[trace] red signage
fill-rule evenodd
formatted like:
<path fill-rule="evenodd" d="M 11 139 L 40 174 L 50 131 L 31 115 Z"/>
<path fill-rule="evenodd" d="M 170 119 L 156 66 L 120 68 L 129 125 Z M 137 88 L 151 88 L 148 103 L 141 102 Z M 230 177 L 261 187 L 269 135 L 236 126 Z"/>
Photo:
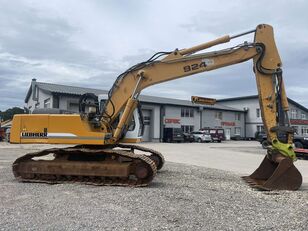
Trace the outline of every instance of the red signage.
<path fill-rule="evenodd" d="M 291 124 L 298 125 L 308 125 L 308 120 L 295 119 L 291 119 L 290 122 Z"/>
<path fill-rule="evenodd" d="M 172 123 L 173 124 L 180 124 L 180 119 L 170 118 L 166 118 L 165 121 L 166 125 L 167 123 L 170 124 Z"/>
<path fill-rule="evenodd" d="M 235 126 L 235 122 L 221 122 L 221 126 Z"/>

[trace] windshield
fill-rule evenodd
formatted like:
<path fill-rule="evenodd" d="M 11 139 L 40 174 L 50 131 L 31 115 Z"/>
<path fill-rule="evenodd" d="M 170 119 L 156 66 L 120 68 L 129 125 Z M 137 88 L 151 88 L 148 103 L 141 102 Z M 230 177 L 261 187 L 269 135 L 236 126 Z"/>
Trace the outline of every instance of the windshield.
<path fill-rule="evenodd" d="M 174 133 L 183 133 L 182 129 L 180 128 L 174 128 Z"/>

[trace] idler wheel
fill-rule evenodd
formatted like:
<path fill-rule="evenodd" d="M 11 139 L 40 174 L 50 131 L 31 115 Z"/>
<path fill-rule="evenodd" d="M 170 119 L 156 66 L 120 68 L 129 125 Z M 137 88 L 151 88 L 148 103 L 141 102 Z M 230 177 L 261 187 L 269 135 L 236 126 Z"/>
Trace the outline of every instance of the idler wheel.
<path fill-rule="evenodd" d="M 143 179 L 147 177 L 149 173 L 148 167 L 143 163 L 139 163 L 139 165 L 138 163 L 135 169 L 135 174 L 138 179 Z"/>

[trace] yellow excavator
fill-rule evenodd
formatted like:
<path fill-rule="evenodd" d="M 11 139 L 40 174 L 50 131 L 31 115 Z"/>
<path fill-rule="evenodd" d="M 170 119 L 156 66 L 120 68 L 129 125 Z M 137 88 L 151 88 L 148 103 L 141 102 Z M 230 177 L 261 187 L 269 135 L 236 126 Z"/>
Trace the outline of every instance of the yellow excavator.
<path fill-rule="evenodd" d="M 233 36 L 224 36 L 215 40 L 186 49 L 176 49 L 171 52 L 158 52 L 149 59 L 133 66 L 118 76 L 105 100 L 99 102 L 98 97 L 92 94 L 84 94 L 80 100 L 80 114 L 72 115 L 43 114 L 15 115 L 11 132 L 11 143 L 77 144 L 76 146 L 65 148 L 54 148 L 27 154 L 17 159 L 13 164 L 13 173 L 18 180 L 26 182 L 41 182 L 52 183 L 79 182 L 96 185 L 146 186 L 150 183 L 158 170 L 162 168 L 165 159 L 159 152 L 136 145 L 128 144 L 140 141 L 142 137 L 142 118 L 138 100 L 140 93 L 143 89 L 152 85 L 243 62 L 252 59 L 264 126 L 268 139 L 271 144 L 263 161 L 257 170 L 249 176 L 243 177 L 251 186 L 261 190 L 296 190 L 302 185 L 302 176 L 293 163 L 296 158 L 292 144 L 294 130 L 291 128 L 287 112 L 289 108 L 282 76 L 281 61 L 274 40 L 273 28 L 269 25 L 261 24 L 253 30 Z M 254 42 L 248 42 L 226 49 L 202 53 L 197 53 L 216 45 L 228 42 L 233 39 L 250 33 L 254 33 Z"/>

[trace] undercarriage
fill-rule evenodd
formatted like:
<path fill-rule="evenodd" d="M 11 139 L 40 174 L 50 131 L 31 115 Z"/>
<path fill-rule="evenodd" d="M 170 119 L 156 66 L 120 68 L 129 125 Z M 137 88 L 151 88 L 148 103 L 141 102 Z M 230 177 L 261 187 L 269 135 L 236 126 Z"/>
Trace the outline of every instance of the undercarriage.
<path fill-rule="evenodd" d="M 164 158 L 159 152 L 136 145 L 116 144 L 117 145 L 104 146 L 82 145 L 66 148 L 54 148 L 27 154 L 17 159 L 13 164 L 13 172 L 15 176 L 19 181 L 28 182 L 35 182 L 55 184 L 60 183 L 79 183 L 95 185 L 135 186 L 147 186 L 153 179 L 156 174 L 158 169 L 161 169 L 164 163 Z"/>

